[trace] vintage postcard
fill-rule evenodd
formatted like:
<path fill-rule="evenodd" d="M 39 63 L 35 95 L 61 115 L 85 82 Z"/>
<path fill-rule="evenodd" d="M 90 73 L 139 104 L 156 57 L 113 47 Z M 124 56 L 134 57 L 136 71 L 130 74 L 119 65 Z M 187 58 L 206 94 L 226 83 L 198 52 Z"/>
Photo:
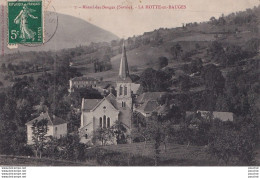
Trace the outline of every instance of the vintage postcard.
<path fill-rule="evenodd" d="M 217 1 L 197 0 L 0 0 L 0 123 L 0 166 L 7 166 L 252 166 L 250 176 L 257 172 L 260 164 L 259 75 L 260 49 L 260 0 Z"/>

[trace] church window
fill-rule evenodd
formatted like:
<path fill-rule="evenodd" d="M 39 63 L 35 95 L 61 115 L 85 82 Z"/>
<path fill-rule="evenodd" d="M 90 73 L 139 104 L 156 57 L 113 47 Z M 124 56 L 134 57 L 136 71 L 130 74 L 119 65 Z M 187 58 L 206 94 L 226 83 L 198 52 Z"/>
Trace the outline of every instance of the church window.
<path fill-rule="evenodd" d="M 122 102 L 122 107 L 125 107 L 126 105 L 126 104 L 123 100 Z"/>
<path fill-rule="evenodd" d="M 122 92 L 123 88 L 124 87 L 120 86 L 119 93 L 119 95 L 122 95 L 123 90 Z"/>
<path fill-rule="evenodd" d="M 102 128 L 102 117 L 100 117 L 99 124 L 100 128 Z"/>
<path fill-rule="evenodd" d="M 124 95 L 127 95 L 127 88 L 128 87 L 124 86 Z"/>
<path fill-rule="evenodd" d="M 104 114 L 103 119 L 103 128 L 106 128 L 106 116 Z"/>
<path fill-rule="evenodd" d="M 108 116 L 107 121 L 107 128 L 110 128 L 110 118 Z"/>

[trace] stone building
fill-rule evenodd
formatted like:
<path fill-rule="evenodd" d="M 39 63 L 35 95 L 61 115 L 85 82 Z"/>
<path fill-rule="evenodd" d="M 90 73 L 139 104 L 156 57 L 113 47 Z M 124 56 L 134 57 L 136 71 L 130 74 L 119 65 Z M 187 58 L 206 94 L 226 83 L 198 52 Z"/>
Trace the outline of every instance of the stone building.
<path fill-rule="evenodd" d="M 67 135 L 67 122 L 64 120 L 54 115 L 50 116 L 49 113 L 45 112 L 47 113 L 42 113 L 36 118 L 30 121 L 25 124 L 27 128 L 27 144 L 33 144 L 33 138 L 32 140 L 33 135 L 32 126 L 35 121 L 39 121 L 38 122 L 44 119 L 48 120 L 47 125 L 48 130 L 46 136 L 51 136 L 55 138 L 60 138 Z"/>
<path fill-rule="evenodd" d="M 70 80 L 69 81 L 69 92 L 73 92 L 75 90 L 73 89 L 83 88 L 92 87 L 96 87 L 99 82 L 100 81 L 94 78 L 83 76 L 79 77 L 76 77 Z"/>
<path fill-rule="evenodd" d="M 114 125 L 117 120 L 124 125 L 127 130 L 127 134 L 130 134 L 131 127 L 131 123 L 133 107 L 133 100 L 132 96 L 136 93 L 140 85 L 133 83 L 130 77 L 127 59 L 125 46 L 123 45 L 122 55 L 120 63 L 119 73 L 118 77 L 116 81 L 116 86 L 117 96 L 115 96 L 111 93 L 107 96 L 102 99 L 82 99 L 82 105 L 81 112 L 82 110 L 81 119 L 81 126 L 79 130 L 80 135 L 81 139 L 81 142 L 86 143 L 92 143 L 93 133 L 99 128 L 108 128 Z M 115 140 L 112 144 L 116 144 Z"/>

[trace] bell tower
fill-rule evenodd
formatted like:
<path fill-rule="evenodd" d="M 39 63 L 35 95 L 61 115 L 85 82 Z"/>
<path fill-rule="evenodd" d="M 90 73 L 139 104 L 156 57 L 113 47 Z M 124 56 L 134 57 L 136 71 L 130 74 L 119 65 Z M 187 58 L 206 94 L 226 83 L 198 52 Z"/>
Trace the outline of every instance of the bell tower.
<path fill-rule="evenodd" d="M 116 82 L 117 98 L 117 102 L 120 103 L 121 107 L 123 107 L 123 108 L 127 106 L 132 109 L 132 92 L 131 87 L 132 81 L 129 75 L 129 71 L 127 59 L 125 45 L 123 42 L 121 61 L 120 62 L 119 74 L 118 79 Z"/>

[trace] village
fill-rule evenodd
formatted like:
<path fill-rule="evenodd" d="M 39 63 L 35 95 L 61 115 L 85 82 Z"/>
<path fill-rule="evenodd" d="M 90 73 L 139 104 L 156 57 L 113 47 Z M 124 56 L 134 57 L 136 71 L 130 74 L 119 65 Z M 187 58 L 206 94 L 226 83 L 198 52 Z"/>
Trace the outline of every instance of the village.
<path fill-rule="evenodd" d="M 168 112 L 166 108 L 169 108 L 168 103 L 159 104 L 160 99 L 167 95 L 167 92 L 150 92 L 138 93 L 140 86 L 140 84 L 133 83 L 130 77 L 129 72 L 127 58 L 127 52 L 123 43 L 122 54 L 118 76 L 116 83 L 116 96 L 112 93 L 113 88 L 112 84 L 105 81 L 106 85 L 103 85 L 103 82 L 90 77 L 84 76 L 70 79 L 69 84 L 69 92 L 75 92 L 74 89 L 85 88 L 90 87 L 98 90 L 104 97 L 103 99 L 86 99 L 82 98 L 81 108 L 80 127 L 78 131 L 81 143 L 92 145 L 95 144 L 103 145 L 118 144 L 115 134 L 113 139 L 109 132 L 100 135 L 101 139 L 93 143 L 93 137 L 97 130 L 102 133 L 102 129 L 113 129 L 117 131 L 117 125 L 124 127 L 125 131 L 120 137 L 126 138 L 130 138 L 125 141 L 125 143 L 132 143 L 131 132 L 133 126 L 134 128 L 133 114 L 134 112 L 140 115 L 145 120 L 149 119 L 154 112 L 160 115 L 164 115 Z M 33 137 L 35 136 L 32 129 L 33 124 L 35 124 L 44 120 L 47 120 L 47 133 L 43 136 L 47 137 L 60 138 L 68 134 L 67 125 L 68 124 L 64 119 L 56 117 L 55 115 L 50 116 L 48 112 L 44 113 L 41 113 L 40 116 L 26 123 L 27 129 L 27 144 L 34 144 Z M 192 115 L 199 114 L 204 119 L 218 119 L 225 122 L 228 121 L 233 122 L 233 113 L 228 112 L 208 111 L 194 111 L 196 112 L 186 111 L 185 117 L 191 117 Z M 175 127 L 179 127 L 178 123 Z M 195 128 L 196 122 L 194 126 Z"/>
<path fill-rule="evenodd" d="M 258 29 L 260 6 L 243 11 L 217 17 L 210 17 L 208 21 L 187 23 L 175 28 L 161 28 L 145 32 L 141 35 L 124 38 L 119 38 L 108 32 L 70 16 L 59 14 L 59 20 L 65 24 L 69 21 L 81 26 L 80 30 L 85 32 L 87 27 L 94 33 L 81 38 L 76 35 L 80 44 L 73 46 L 69 35 L 63 35 L 67 39 L 57 45 L 54 41 L 55 52 L 51 47 L 46 50 L 30 51 L 24 46 L 0 57 L 0 163 L 4 165 L 54 165 L 69 166 L 73 165 L 86 166 L 92 165 L 97 166 L 244 166 L 259 164 L 259 63 L 259 52 L 260 42 Z M 99 41 L 93 42 L 97 37 Z M 60 33 L 68 29 L 64 28 Z"/>

